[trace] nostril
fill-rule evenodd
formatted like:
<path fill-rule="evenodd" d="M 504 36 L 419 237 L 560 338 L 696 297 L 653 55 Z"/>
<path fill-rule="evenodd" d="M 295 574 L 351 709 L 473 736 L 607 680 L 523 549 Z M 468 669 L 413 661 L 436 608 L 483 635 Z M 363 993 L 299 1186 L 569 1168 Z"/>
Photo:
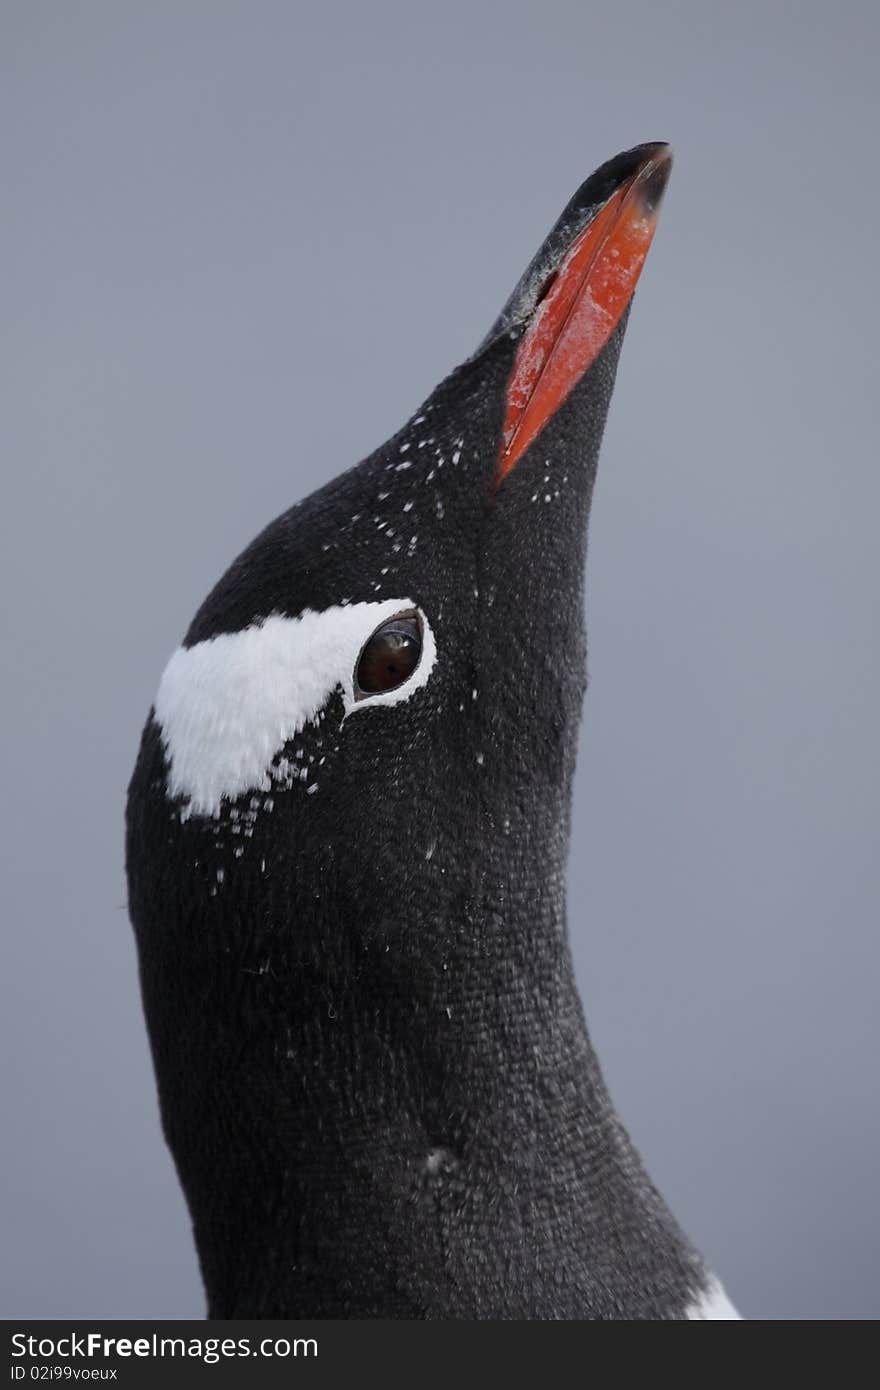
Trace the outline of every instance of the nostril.
<path fill-rule="evenodd" d="M 536 308 L 546 298 L 558 278 L 558 271 L 553 271 L 544 283 L 536 299 Z"/>

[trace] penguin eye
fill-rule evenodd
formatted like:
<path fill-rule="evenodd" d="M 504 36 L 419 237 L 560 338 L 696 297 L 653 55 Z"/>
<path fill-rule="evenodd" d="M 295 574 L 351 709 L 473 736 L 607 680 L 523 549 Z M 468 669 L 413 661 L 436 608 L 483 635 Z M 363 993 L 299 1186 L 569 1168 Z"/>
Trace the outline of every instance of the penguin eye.
<path fill-rule="evenodd" d="M 420 619 L 417 613 L 404 613 L 384 623 L 375 631 L 362 648 L 355 671 L 355 695 L 358 700 L 375 693 L 391 691 L 405 682 L 413 673 L 418 665 L 422 650 L 422 639 Z"/>

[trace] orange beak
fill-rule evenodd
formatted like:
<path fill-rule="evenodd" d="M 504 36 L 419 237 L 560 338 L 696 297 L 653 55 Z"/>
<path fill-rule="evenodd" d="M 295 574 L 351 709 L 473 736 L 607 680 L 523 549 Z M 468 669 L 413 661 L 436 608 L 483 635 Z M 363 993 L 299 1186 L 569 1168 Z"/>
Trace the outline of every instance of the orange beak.
<path fill-rule="evenodd" d="M 575 237 L 556 269 L 550 276 L 519 345 L 513 370 L 507 386 L 506 410 L 495 481 L 496 488 L 531 445 L 598 356 L 622 318 L 631 299 L 655 231 L 660 202 L 670 172 L 672 155 L 668 145 L 652 146 L 641 163 L 599 207 L 590 221 Z"/>

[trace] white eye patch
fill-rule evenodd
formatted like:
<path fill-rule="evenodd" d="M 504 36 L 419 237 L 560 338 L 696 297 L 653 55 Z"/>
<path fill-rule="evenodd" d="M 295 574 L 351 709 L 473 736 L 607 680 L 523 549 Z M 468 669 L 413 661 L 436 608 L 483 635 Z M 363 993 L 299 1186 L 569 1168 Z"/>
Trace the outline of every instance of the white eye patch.
<path fill-rule="evenodd" d="M 169 762 L 168 795 L 188 798 L 184 815 L 215 815 L 224 799 L 234 799 L 250 790 L 270 790 L 269 768 L 286 743 L 318 715 L 336 688 L 342 690 L 346 717 L 376 705 L 392 705 L 406 700 L 428 681 L 436 659 L 436 646 L 428 620 L 412 601 L 405 598 L 338 606 L 319 612 L 305 610 L 297 619 L 274 615 L 240 632 L 220 635 L 174 653 L 163 674 L 154 706 Z M 419 662 L 409 679 L 397 688 L 354 700 L 354 668 L 362 647 L 378 626 L 404 611 L 416 609 L 422 623 L 422 650 Z"/>

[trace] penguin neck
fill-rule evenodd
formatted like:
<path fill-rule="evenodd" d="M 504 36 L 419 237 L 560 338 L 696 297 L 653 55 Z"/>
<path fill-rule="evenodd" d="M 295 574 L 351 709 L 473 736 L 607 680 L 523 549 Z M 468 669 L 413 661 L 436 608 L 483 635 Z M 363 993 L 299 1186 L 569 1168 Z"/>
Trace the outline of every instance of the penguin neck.
<path fill-rule="evenodd" d="M 499 905 L 496 886 L 486 877 L 481 897 L 465 896 L 443 942 L 438 921 L 420 923 L 442 950 L 417 949 L 413 931 L 362 950 L 355 974 L 348 959 L 306 983 L 309 1000 L 289 997 L 282 968 L 263 971 L 235 1006 L 246 1009 L 251 1037 L 255 1005 L 265 1024 L 256 1070 L 242 1064 L 239 1020 L 227 1037 L 235 1062 L 222 1068 L 222 1113 L 206 1117 L 217 1133 L 200 1137 L 211 1163 L 188 1188 L 213 1316 L 236 1316 L 239 1309 L 261 1309 L 260 1316 L 296 1316 L 317 1306 L 335 1316 L 463 1317 L 582 1316 L 595 1296 L 596 1262 L 607 1264 L 609 1241 L 644 1263 L 678 1240 L 610 1104 L 582 1015 L 568 947 L 562 875 L 556 870 Z"/>
<path fill-rule="evenodd" d="M 437 1059 L 449 1116 L 448 1131 L 437 1140 L 457 1160 L 470 1164 L 490 1188 L 502 1173 L 524 1191 L 548 1178 L 536 1170 L 536 1157 L 543 1149 L 565 1158 L 567 1192 L 557 1200 L 579 1202 L 578 1181 L 595 1168 L 590 1151 L 602 1150 L 604 1162 L 620 1131 L 588 1032 L 576 983 L 568 939 L 564 860 L 549 848 L 540 855 L 540 873 L 533 838 L 515 870 L 485 872 L 474 911 L 464 913 L 449 959 L 443 962 L 431 1026 L 431 1051 Z"/>

